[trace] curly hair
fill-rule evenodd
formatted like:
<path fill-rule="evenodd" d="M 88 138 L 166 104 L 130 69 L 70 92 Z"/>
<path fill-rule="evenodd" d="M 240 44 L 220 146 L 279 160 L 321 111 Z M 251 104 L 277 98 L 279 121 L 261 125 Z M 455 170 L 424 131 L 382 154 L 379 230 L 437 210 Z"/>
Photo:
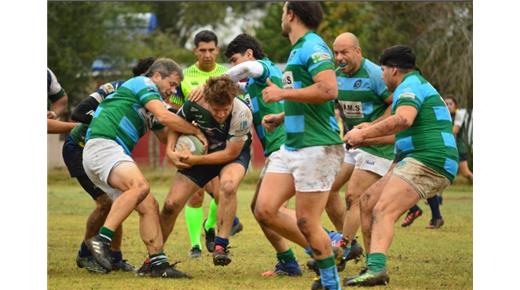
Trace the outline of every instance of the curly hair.
<path fill-rule="evenodd" d="M 223 75 L 218 77 L 210 77 L 204 86 L 204 98 L 210 105 L 225 106 L 231 104 L 236 96 L 240 95 L 240 89 L 237 83 L 234 82 L 228 75 Z"/>
<path fill-rule="evenodd" d="M 234 38 L 228 45 L 225 54 L 226 58 L 231 58 L 232 55 L 239 52 L 242 56 L 246 51 L 247 49 L 251 49 L 253 51 L 253 55 L 255 59 L 259 60 L 265 57 L 264 53 L 259 42 L 252 36 L 245 33 L 243 33 Z"/>

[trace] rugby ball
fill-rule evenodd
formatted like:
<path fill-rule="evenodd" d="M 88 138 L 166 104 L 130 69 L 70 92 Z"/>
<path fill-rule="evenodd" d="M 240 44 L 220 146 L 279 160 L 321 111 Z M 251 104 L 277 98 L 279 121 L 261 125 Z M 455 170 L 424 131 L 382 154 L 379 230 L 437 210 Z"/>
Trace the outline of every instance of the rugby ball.
<path fill-rule="evenodd" d="M 186 149 L 190 151 L 193 155 L 200 155 L 204 154 L 204 146 L 202 143 L 196 136 L 192 135 L 187 135 L 183 134 L 178 138 L 175 150 L 176 151 L 180 152 Z"/>

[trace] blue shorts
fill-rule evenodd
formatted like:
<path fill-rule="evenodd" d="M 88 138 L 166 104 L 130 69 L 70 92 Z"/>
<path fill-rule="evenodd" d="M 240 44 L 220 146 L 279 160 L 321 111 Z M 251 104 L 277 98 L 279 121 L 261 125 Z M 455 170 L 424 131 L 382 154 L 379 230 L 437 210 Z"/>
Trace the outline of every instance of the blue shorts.
<path fill-rule="evenodd" d="M 186 176 L 201 188 L 202 188 L 210 181 L 215 177 L 219 176 L 221 170 L 228 164 L 234 163 L 238 163 L 244 167 L 246 172 L 249 165 L 251 156 L 250 151 L 250 146 L 245 146 L 247 147 L 243 148 L 239 156 L 234 160 L 226 164 L 212 165 L 196 165 L 190 168 L 186 169 L 179 170 L 178 172 Z"/>
<path fill-rule="evenodd" d="M 82 161 L 83 147 L 82 147 L 75 143 L 69 135 L 66 139 L 64 144 L 62 150 L 63 159 L 67 167 L 71 177 L 76 178 L 84 190 L 95 200 L 101 195 L 105 193 L 90 181 L 83 167 Z"/>

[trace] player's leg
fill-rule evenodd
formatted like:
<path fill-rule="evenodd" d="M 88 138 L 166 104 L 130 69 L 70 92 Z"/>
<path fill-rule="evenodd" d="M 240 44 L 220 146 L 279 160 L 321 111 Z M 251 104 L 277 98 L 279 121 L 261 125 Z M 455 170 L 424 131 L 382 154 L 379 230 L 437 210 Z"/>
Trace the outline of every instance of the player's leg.
<path fill-rule="evenodd" d="M 139 273 L 142 275 L 149 275 L 153 277 L 170 278 L 191 278 L 190 276 L 176 269 L 168 263 L 168 259 L 163 250 L 164 245 L 159 214 L 159 207 L 158 203 L 151 193 L 145 197 L 145 198 L 136 208 L 140 218 L 140 235 L 147 248 L 149 265 L 149 271 Z"/>
<path fill-rule="evenodd" d="M 303 235 L 299 230 L 297 226 L 296 217 L 295 213 L 288 210 L 281 210 L 286 201 L 290 199 L 295 193 L 293 176 L 288 173 L 277 173 L 268 171 L 263 178 L 258 194 L 254 211 L 255 217 L 261 226 L 271 229 L 283 237 L 297 244 L 303 248 L 308 247 L 308 243 Z"/>
<path fill-rule="evenodd" d="M 200 238 L 202 230 L 202 225 L 204 213 L 202 205 L 203 205 L 204 195 L 204 190 L 200 189 L 189 199 L 186 205 L 184 210 L 185 216 L 185 220 L 191 244 L 190 255 L 193 259 L 201 256 L 201 249 Z"/>
<path fill-rule="evenodd" d="M 165 199 L 163 207 L 160 213 L 160 220 L 163 240 L 165 243 L 173 229 L 177 218 L 180 213 L 192 195 L 202 188 L 186 175 L 178 171 L 173 178 L 169 191 Z"/>
<path fill-rule="evenodd" d="M 218 175 L 217 177 L 213 178 L 209 183 L 205 185 L 204 189 L 212 196 L 208 209 L 208 213 L 207 218 L 203 223 L 203 228 L 205 235 L 205 241 L 206 249 L 210 252 L 214 251 L 215 244 L 214 240 L 216 235 L 215 233 L 215 229 L 217 221 L 217 217 L 219 196 L 219 191 L 220 183 Z"/>
<path fill-rule="evenodd" d="M 336 176 L 330 192 L 328 200 L 326 206 L 326 211 L 329 218 L 335 227 L 336 231 L 341 232 L 343 231 L 344 223 L 346 212 L 346 206 L 344 200 L 340 196 L 339 192 L 345 183 L 349 180 L 354 169 L 353 164 L 344 162 L 341 164 L 341 168 L 339 172 Z"/>
<path fill-rule="evenodd" d="M 425 228 L 430 229 L 437 229 L 444 225 L 444 221 L 440 210 L 440 195 L 443 193 L 440 193 L 436 195 L 427 199 L 428 204 L 430 208 L 432 216 L 430 221 L 427 227 Z"/>
<path fill-rule="evenodd" d="M 218 221 L 217 234 L 215 238 L 215 249 L 213 253 L 214 257 L 213 260 L 215 265 L 219 265 L 224 266 L 230 263 L 231 261 L 227 254 L 227 247 L 229 243 L 229 238 L 231 234 L 231 230 L 236 213 L 237 207 L 237 196 L 236 194 L 240 183 L 246 172 L 245 165 L 238 162 L 232 162 L 232 163 L 225 165 L 220 172 L 219 178 L 220 178 L 218 213 L 217 217 Z"/>
<path fill-rule="evenodd" d="M 274 271 L 268 271 L 261 274 L 264 276 L 273 276 L 278 275 L 295 276 L 299 276 L 303 274 L 296 260 L 296 258 L 292 250 L 288 245 L 287 240 L 273 230 L 269 228 L 261 223 L 258 223 L 263 232 L 265 236 L 276 251 L 276 257 L 278 262 L 275 267 Z M 255 193 L 250 206 L 253 216 L 255 211 L 257 198 L 260 190 L 260 187 L 263 181 L 263 176 L 265 175 L 265 171 L 263 171 L 258 182 L 256 186 Z"/>

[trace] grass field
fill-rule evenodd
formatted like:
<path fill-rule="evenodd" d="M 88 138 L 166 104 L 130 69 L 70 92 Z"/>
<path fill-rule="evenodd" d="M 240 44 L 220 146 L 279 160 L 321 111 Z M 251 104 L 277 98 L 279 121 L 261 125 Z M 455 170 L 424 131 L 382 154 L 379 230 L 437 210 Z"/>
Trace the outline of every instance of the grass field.
<path fill-rule="evenodd" d="M 92 274 L 75 266 L 75 257 L 84 233 L 85 221 L 93 206 L 93 201 L 65 171 L 50 171 L 48 177 L 48 289 L 224 289 L 309 289 L 314 274 L 305 269 L 303 277 L 296 278 L 282 277 L 261 277 L 261 272 L 272 269 L 275 263 L 275 254 L 250 212 L 249 206 L 258 172 L 250 172 L 239 189 L 238 215 L 244 225 L 244 230 L 231 240 L 232 263 L 226 267 L 213 267 L 211 256 L 205 251 L 200 259 L 193 260 L 188 257 L 189 241 L 182 212 L 172 234 L 164 247 L 171 261 L 180 260 L 179 269 L 195 277 L 191 280 L 166 280 L 137 277 L 130 273 Z M 396 223 L 394 240 L 388 255 L 388 269 L 391 280 L 387 289 L 471 289 L 473 272 L 472 227 L 473 196 L 471 187 L 463 180 L 458 179 L 444 194 L 444 204 L 441 209 L 446 224 L 439 230 L 425 230 L 429 217 L 429 208 L 423 201 L 419 202 L 425 213 L 410 228 L 402 228 Z M 133 213 L 125 222 L 122 249 L 126 260 L 139 267 L 146 256 L 146 250 L 139 236 L 137 214 Z M 161 207 L 168 189 L 172 173 L 165 170 L 144 172 Z M 341 278 L 357 273 L 362 265 L 349 262 L 345 271 L 340 274 Z M 302 249 L 291 246 L 303 268 L 307 258 Z M 324 213 L 322 219 L 325 226 L 333 228 Z M 205 211 L 209 201 L 205 199 Z"/>

